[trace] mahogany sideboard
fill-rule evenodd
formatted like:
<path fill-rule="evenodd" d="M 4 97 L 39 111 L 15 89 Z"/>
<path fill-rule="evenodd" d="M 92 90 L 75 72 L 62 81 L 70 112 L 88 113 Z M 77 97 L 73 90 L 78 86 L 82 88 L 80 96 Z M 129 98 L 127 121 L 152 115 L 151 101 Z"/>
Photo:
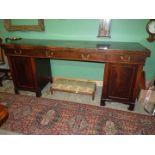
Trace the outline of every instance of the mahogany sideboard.
<path fill-rule="evenodd" d="M 139 93 L 139 83 L 141 79 L 144 63 L 145 65 L 146 58 L 150 56 L 150 51 L 138 43 L 121 42 L 85 41 L 70 41 L 46 40 L 22 39 L 14 41 L 9 41 L 6 43 L 2 43 L 1 45 L 7 55 L 10 68 L 13 79 L 14 85 L 15 93 L 18 93 L 18 90 L 28 90 L 36 92 L 36 96 L 41 96 L 41 91 L 43 88 L 52 78 L 50 59 L 56 59 L 69 60 L 94 62 L 105 63 L 102 94 L 101 101 L 101 105 L 105 105 L 105 101 L 121 102 L 129 105 L 129 110 L 133 110 L 134 108 L 135 101 Z"/>

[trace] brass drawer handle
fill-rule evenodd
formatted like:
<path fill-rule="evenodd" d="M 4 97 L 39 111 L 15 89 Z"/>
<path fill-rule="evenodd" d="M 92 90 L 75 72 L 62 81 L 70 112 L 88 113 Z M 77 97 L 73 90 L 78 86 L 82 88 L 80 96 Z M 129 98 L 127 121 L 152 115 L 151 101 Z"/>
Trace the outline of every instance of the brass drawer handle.
<path fill-rule="evenodd" d="M 54 56 L 54 52 L 51 51 L 50 54 L 50 56 Z"/>
<path fill-rule="evenodd" d="M 15 49 L 14 53 L 17 54 L 22 54 L 22 51 L 21 50 L 17 51 Z"/>
<path fill-rule="evenodd" d="M 91 57 L 90 56 L 89 54 L 81 54 L 82 59 L 87 60 Z"/>
<path fill-rule="evenodd" d="M 49 57 L 54 56 L 54 52 L 50 51 L 46 51 L 46 53 L 45 53 L 47 57 Z"/>
<path fill-rule="evenodd" d="M 50 51 L 50 56 L 54 56 L 55 52 L 54 54 L 55 50 L 56 49 L 51 48 Z"/>
<path fill-rule="evenodd" d="M 120 56 L 120 59 L 124 62 L 130 62 L 131 60 L 131 56 L 126 56 L 128 57 L 122 56 Z"/>

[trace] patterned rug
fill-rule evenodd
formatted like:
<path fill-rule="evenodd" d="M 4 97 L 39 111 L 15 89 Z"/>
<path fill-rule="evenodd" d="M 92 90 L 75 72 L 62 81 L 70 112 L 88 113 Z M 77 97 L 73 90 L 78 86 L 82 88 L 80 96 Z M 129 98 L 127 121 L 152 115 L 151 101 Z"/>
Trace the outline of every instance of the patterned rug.
<path fill-rule="evenodd" d="M 48 135 L 46 134 L 55 135 L 66 135 L 71 134 L 78 135 L 82 134 L 83 135 L 102 135 L 106 134 L 115 135 L 126 134 L 124 135 L 132 134 L 130 135 L 145 134 L 151 134 L 149 135 L 155 134 L 155 118 L 151 116 L 148 116 L 131 112 L 127 112 L 119 110 L 116 110 L 108 108 L 90 105 L 82 104 L 71 102 L 50 99 L 44 98 L 37 98 L 32 96 L 20 95 L 15 95 L 7 93 L 0 93 L 0 104 L 7 105 L 9 112 L 9 118 L 0 128 L 10 131 L 22 134 L 41 134 Z"/>

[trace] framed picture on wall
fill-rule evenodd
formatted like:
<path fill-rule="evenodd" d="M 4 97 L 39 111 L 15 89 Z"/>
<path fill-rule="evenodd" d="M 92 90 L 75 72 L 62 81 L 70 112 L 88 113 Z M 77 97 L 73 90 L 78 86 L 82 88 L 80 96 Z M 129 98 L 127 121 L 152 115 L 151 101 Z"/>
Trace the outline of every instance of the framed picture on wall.
<path fill-rule="evenodd" d="M 110 33 L 111 23 L 111 19 L 101 19 L 99 24 L 98 37 L 110 37 Z"/>

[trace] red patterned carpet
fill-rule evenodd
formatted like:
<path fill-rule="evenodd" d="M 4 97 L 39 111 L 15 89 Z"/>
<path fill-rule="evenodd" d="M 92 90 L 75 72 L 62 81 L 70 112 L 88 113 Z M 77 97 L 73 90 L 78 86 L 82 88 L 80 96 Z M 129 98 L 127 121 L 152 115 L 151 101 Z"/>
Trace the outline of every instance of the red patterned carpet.
<path fill-rule="evenodd" d="M 9 118 L 0 128 L 19 133 L 24 134 L 49 134 L 54 135 L 61 134 L 65 135 L 72 134 L 77 135 L 81 134 L 88 135 L 114 134 L 118 135 L 123 134 L 127 135 L 130 134 L 134 135 L 141 134 L 155 134 L 155 117 L 150 116 L 117 110 L 110 109 L 108 108 L 82 104 L 74 103 L 63 101 L 54 100 L 42 98 L 38 98 L 30 96 L 14 95 L 6 93 L 0 93 L 0 104 L 7 104 L 9 111 Z"/>

